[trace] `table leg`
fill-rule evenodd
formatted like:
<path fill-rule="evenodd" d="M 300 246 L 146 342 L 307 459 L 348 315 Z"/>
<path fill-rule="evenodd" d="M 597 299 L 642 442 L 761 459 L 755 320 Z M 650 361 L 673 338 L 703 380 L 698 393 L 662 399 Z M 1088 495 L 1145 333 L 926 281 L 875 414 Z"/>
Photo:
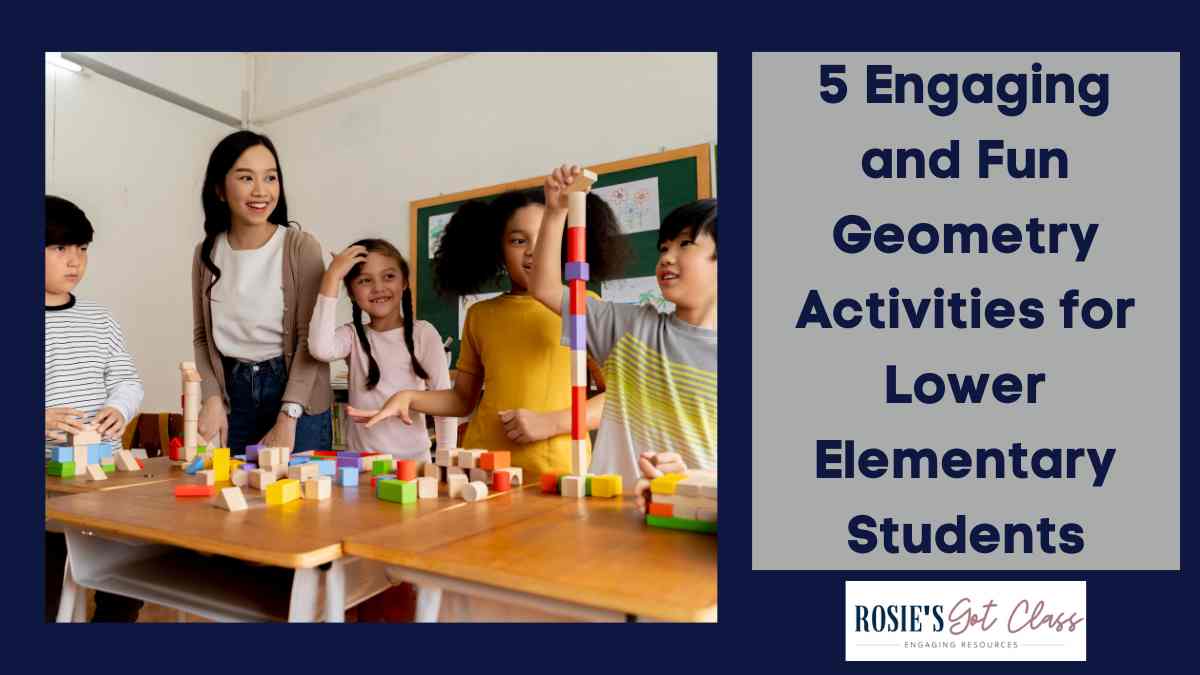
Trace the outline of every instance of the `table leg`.
<path fill-rule="evenodd" d="M 311 622 L 315 621 L 314 610 L 318 596 L 319 576 L 318 570 L 310 568 L 295 569 L 290 601 L 288 622 Z"/>
<path fill-rule="evenodd" d="M 84 612 L 86 612 L 86 596 L 81 592 L 82 588 L 76 584 L 71 570 L 69 555 L 64 566 L 64 575 L 56 622 L 72 622 L 77 620 L 76 604 L 82 602 L 84 606 Z"/>
<path fill-rule="evenodd" d="M 329 570 L 324 573 L 325 579 L 325 622 L 330 623 L 344 623 L 345 617 L 345 581 L 346 577 L 343 562 L 340 558 L 331 562 Z"/>
<path fill-rule="evenodd" d="M 418 623 L 437 623 L 439 615 L 443 589 L 425 584 L 416 587 L 417 595 L 414 621 Z"/>

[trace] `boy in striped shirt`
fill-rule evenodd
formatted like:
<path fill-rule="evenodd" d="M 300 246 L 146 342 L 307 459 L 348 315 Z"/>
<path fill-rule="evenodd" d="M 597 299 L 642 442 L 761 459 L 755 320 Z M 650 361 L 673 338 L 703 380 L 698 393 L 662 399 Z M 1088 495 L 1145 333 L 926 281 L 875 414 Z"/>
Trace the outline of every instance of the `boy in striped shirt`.
<path fill-rule="evenodd" d="M 45 291 L 45 451 L 48 458 L 51 447 L 65 442 L 67 432 L 82 430 L 84 424 L 92 423 L 104 439 L 119 447 L 123 429 L 138 411 L 144 392 L 131 356 L 126 349 L 120 326 L 106 308 L 92 302 L 77 300 L 72 292 L 84 276 L 93 229 L 82 210 L 67 200 L 46 195 Z M 46 531 L 46 621 L 53 621 L 56 616 L 66 556 L 65 539 L 63 533 Z M 142 602 L 97 591 L 94 621 L 136 621 Z"/>

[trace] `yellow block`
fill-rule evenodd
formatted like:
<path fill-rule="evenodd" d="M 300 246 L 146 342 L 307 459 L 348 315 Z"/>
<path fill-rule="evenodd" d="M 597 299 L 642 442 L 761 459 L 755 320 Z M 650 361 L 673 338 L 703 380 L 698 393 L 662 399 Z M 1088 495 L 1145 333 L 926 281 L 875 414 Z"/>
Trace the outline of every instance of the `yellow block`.
<path fill-rule="evenodd" d="M 300 482 L 294 479 L 282 479 L 269 484 L 266 491 L 266 501 L 268 505 L 281 505 L 296 500 L 300 498 Z"/>
<path fill-rule="evenodd" d="M 607 475 L 595 476 L 592 479 L 592 496 L 595 497 L 605 498 L 619 496 L 622 492 L 622 478 L 620 475 L 611 474 Z"/>
<path fill-rule="evenodd" d="M 682 474 L 670 473 L 659 477 L 651 481 L 651 490 L 652 494 L 663 494 L 670 495 L 675 494 L 676 484 L 686 477 Z"/>

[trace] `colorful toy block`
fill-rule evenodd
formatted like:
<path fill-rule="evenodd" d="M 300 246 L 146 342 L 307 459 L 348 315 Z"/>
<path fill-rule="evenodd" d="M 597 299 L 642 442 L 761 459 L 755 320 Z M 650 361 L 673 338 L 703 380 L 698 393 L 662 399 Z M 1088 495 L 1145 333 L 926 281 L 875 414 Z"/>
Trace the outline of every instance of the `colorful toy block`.
<path fill-rule="evenodd" d="M 492 480 L 492 490 L 499 492 L 511 489 L 511 476 L 508 472 L 501 470 L 493 473 Z"/>
<path fill-rule="evenodd" d="M 257 463 L 260 451 L 264 446 L 260 444 L 246 445 L 245 452 L 245 459 L 249 462 Z"/>
<path fill-rule="evenodd" d="M 590 495 L 599 498 L 607 498 L 619 496 L 623 493 L 622 477 L 618 474 L 609 474 L 592 477 Z"/>
<path fill-rule="evenodd" d="M 312 462 L 318 469 L 318 476 L 328 476 L 332 477 L 336 475 L 337 465 L 336 460 L 316 460 Z"/>
<path fill-rule="evenodd" d="M 70 462 L 74 462 L 74 448 L 71 446 L 58 446 L 52 449 L 52 460 L 61 463 Z"/>
<path fill-rule="evenodd" d="M 415 483 L 417 487 L 417 495 L 419 499 L 436 499 L 438 496 L 438 481 L 430 477 L 421 477 L 416 479 Z"/>
<path fill-rule="evenodd" d="M 373 475 L 379 475 L 393 472 L 392 471 L 393 460 L 389 459 L 378 459 L 373 461 L 372 472 Z"/>
<path fill-rule="evenodd" d="M 268 505 L 280 505 L 285 504 L 300 498 L 300 485 L 299 481 L 292 479 L 283 479 L 275 482 L 268 486 L 266 490 L 266 501 Z"/>
<path fill-rule="evenodd" d="M 654 516 L 665 518 L 669 518 L 673 517 L 673 505 L 668 503 L 654 502 L 652 501 L 648 506 L 648 514 Z"/>
<path fill-rule="evenodd" d="M 572 261 L 566 263 L 564 279 L 569 280 L 579 280 L 588 281 L 590 277 L 590 270 L 587 262 Z"/>
<path fill-rule="evenodd" d="M 231 461 L 229 456 L 230 452 L 230 448 L 213 448 L 211 454 L 212 469 L 216 481 L 227 481 L 230 479 Z"/>
<path fill-rule="evenodd" d="M 396 471 L 397 475 L 400 480 L 409 481 L 415 480 L 417 476 L 417 463 L 413 460 L 401 460 L 396 463 Z"/>
<path fill-rule="evenodd" d="M 242 469 L 236 469 L 231 474 L 231 481 L 234 486 L 240 487 L 247 486 L 249 482 L 249 472 Z"/>
<path fill-rule="evenodd" d="M 101 461 L 102 460 L 113 457 L 113 444 L 110 442 L 102 441 L 98 446 Z"/>
<path fill-rule="evenodd" d="M 75 475 L 75 467 L 73 461 L 63 462 L 51 461 L 47 467 L 47 474 L 51 476 L 61 477 L 59 478 L 72 477 Z"/>
<path fill-rule="evenodd" d="M 491 476 L 491 472 L 478 468 L 474 468 L 469 471 L 469 480 L 472 482 L 482 482 L 486 484 L 490 484 L 492 479 Z"/>
<path fill-rule="evenodd" d="M 562 496 L 567 497 L 581 498 L 586 496 L 586 485 L 584 476 L 569 475 L 563 477 L 561 488 L 561 492 Z"/>
<path fill-rule="evenodd" d="M 73 446 L 73 456 L 72 460 L 78 471 L 82 467 L 83 471 L 86 472 L 86 467 L 88 464 L 88 450 L 86 446 Z"/>
<path fill-rule="evenodd" d="M 509 483 L 511 487 L 518 487 L 523 484 L 523 470 L 519 467 L 509 467 L 500 469 L 493 473 L 493 483 L 495 480 L 495 475 L 499 473 L 506 473 L 509 477 Z"/>
<path fill-rule="evenodd" d="M 394 502 L 404 504 L 414 503 L 417 501 L 418 487 L 416 481 L 394 480 L 380 480 L 377 485 L 377 496 L 380 500 Z"/>
<path fill-rule="evenodd" d="M 302 482 L 308 480 L 313 479 L 318 477 L 319 473 L 318 467 L 312 464 L 306 463 L 305 464 L 295 465 L 289 467 L 287 475 L 289 479 L 297 480 Z"/>
<path fill-rule="evenodd" d="M 103 470 L 99 464 L 89 464 L 86 468 L 88 478 L 93 481 L 103 480 L 107 479 L 107 475 Z"/>
<path fill-rule="evenodd" d="M 221 489 L 218 501 L 216 505 L 220 508 L 233 512 L 247 510 L 247 505 L 244 495 L 239 487 L 228 487 Z"/>
<path fill-rule="evenodd" d="M 106 474 L 110 474 L 115 473 L 116 469 L 115 464 L 107 463 L 103 463 L 99 465 L 102 471 Z"/>
<path fill-rule="evenodd" d="M 131 452 L 127 450 L 119 450 L 116 454 L 116 468 L 122 471 L 137 471 L 139 467 Z"/>
<path fill-rule="evenodd" d="M 354 487 L 358 485 L 359 470 L 355 467 L 341 467 L 339 470 L 339 485 L 342 487 Z"/>
<path fill-rule="evenodd" d="M 216 492 L 214 487 L 203 485 L 197 485 L 181 484 L 174 487 L 174 493 L 176 497 L 207 497 L 211 496 Z"/>
<path fill-rule="evenodd" d="M 489 471 L 509 467 L 511 462 L 511 455 L 509 451 L 494 451 L 487 452 L 480 456 L 479 461 L 479 468 Z"/>
<path fill-rule="evenodd" d="M 204 468 L 204 460 L 202 456 L 198 456 L 188 464 L 184 470 L 185 473 L 189 475 L 193 475 Z"/>
<path fill-rule="evenodd" d="M 98 443 L 102 441 L 100 434 L 94 429 L 86 429 L 80 432 L 67 432 L 67 444 L 76 447 L 84 447 L 94 443 Z"/>
<path fill-rule="evenodd" d="M 456 466 L 457 455 L 462 451 L 457 448 L 438 448 L 435 455 L 436 464 L 440 466 L 447 467 Z"/>
<path fill-rule="evenodd" d="M 307 480 L 303 482 L 303 499 L 320 501 L 330 498 L 331 494 L 332 479 L 328 476 L 320 476 L 316 478 Z"/>
<path fill-rule="evenodd" d="M 651 483 L 651 501 L 647 509 L 647 523 L 652 526 L 700 532 L 715 533 L 717 529 L 716 473 L 707 471 L 694 471 L 685 476 L 670 474 L 654 479 Z"/>
<path fill-rule="evenodd" d="M 468 481 L 466 475 L 460 474 L 451 474 L 447 476 L 448 495 L 452 498 L 457 498 L 461 496 L 462 489 L 467 485 Z"/>
<path fill-rule="evenodd" d="M 263 469 L 260 469 L 249 472 L 249 483 L 252 488 L 260 490 L 264 490 L 277 480 L 273 472 Z"/>
<path fill-rule="evenodd" d="M 592 496 L 592 484 L 593 476 L 589 474 L 589 475 L 584 476 L 584 496 Z"/>
<path fill-rule="evenodd" d="M 462 489 L 461 494 L 462 498 L 469 502 L 473 502 L 480 501 L 488 495 L 488 489 L 485 483 L 477 481 L 473 481 L 467 483 Z"/>
<path fill-rule="evenodd" d="M 652 494 L 675 494 L 676 485 L 686 477 L 681 474 L 670 473 L 656 478 L 651 481 L 651 490 Z"/>
<path fill-rule="evenodd" d="M 471 450 L 463 450 L 458 453 L 457 458 L 457 466 L 461 467 L 466 470 L 473 468 L 477 468 L 479 459 L 486 451 L 473 449 Z"/>
<path fill-rule="evenodd" d="M 648 515 L 646 520 L 648 524 L 656 527 L 714 534 L 718 531 L 716 522 L 708 522 L 697 520 L 689 520 L 673 517 L 664 517 Z"/>
<path fill-rule="evenodd" d="M 545 494 L 556 494 L 559 492 L 558 487 L 558 477 L 556 474 L 547 472 L 542 474 L 540 478 L 541 492 Z"/>
<path fill-rule="evenodd" d="M 397 480 L 395 473 L 385 474 L 375 475 L 371 477 L 371 488 L 374 492 L 377 488 L 378 481 L 383 480 Z"/>
<path fill-rule="evenodd" d="M 297 455 L 290 458 L 289 462 L 289 466 L 295 466 L 313 461 L 311 457 L 306 455 Z"/>
<path fill-rule="evenodd" d="M 215 485 L 215 471 L 210 469 L 206 470 L 200 471 L 195 474 L 204 484 L 210 486 Z"/>
<path fill-rule="evenodd" d="M 442 468 L 437 464 L 433 462 L 426 462 L 422 464 L 421 471 L 421 477 L 432 478 L 437 482 L 441 482 L 441 474 Z"/>

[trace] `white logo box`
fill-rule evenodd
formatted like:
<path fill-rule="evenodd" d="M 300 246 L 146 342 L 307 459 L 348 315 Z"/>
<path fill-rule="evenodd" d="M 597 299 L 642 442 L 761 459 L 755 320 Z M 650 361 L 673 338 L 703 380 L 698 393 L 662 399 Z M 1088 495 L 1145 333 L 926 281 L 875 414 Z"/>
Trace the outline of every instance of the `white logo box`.
<path fill-rule="evenodd" d="M 845 661 L 1086 661 L 1086 581 L 845 581 Z"/>

